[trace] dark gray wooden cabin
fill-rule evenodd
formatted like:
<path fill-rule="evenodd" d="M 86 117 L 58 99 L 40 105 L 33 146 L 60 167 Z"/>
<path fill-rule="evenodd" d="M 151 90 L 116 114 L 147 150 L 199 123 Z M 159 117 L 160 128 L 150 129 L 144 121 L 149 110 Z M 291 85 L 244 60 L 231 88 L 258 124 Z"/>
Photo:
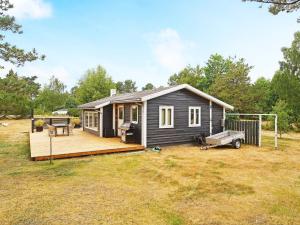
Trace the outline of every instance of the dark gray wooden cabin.
<path fill-rule="evenodd" d="M 137 142 L 147 147 L 161 145 L 191 142 L 195 135 L 204 134 L 207 136 L 221 132 L 224 129 L 223 124 L 226 109 L 232 110 L 233 106 L 230 105 L 186 84 L 146 91 L 115 95 L 78 106 L 82 111 L 82 122 L 84 131 L 92 133 L 100 137 L 107 137 L 120 136 L 120 131 L 119 127 L 125 122 L 131 122 L 135 124 L 135 129 L 137 133 Z"/>

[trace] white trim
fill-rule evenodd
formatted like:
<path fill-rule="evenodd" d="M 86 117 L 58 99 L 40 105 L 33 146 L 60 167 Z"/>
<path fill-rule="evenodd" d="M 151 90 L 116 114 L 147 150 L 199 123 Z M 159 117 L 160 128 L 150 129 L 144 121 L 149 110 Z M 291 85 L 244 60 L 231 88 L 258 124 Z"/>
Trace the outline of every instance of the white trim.
<path fill-rule="evenodd" d="M 95 113 L 98 117 L 98 123 L 99 123 L 100 119 L 98 115 L 98 111 L 85 111 L 84 114 L 84 128 L 90 129 L 91 130 L 98 131 L 99 124 L 98 125 L 97 123 L 97 127 L 92 126 L 91 128 L 90 125 L 90 115 L 91 113 L 92 121 L 92 125 L 95 125 L 94 122 Z M 87 122 L 86 119 L 86 114 L 87 116 Z"/>
<path fill-rule="evenodd" d="M 134 105 L 130 105 L 130 121 L 133 123 L 138 124 L 139 122 L 139 109 L 137 104 L 132 104 Z M 133 121 L 132 116 L 132 111 L 133 107 L 136 107 L 137 111 L 137 117 L 135 121 Z"/>
<path fill-rule="evenodd" d="M 259 115 L 259 147 L 261 147 L 262 133 L 262 115 Z"/>
<path fill-rule="evenodd" d="M 117 132 L 117 136 L 121 136 L 121 133 L 120 135 L 118 134 L 122 132 L 118 132 L 120 131 L 120 128 L 119 128 L 122 124 L 119 123 L 119 108 L 123 108 L 123 112 L 122 119 L 124 124 L 125 118 L 125 109 L 124 104 L 121 104 L 117 106 L 117 117 L 118 125 L 116 130 Z"/>
<path fill-rule="evenodd" d="M 146 101 L 160 96 L 180 90 L 185 88 L 186 89 L 198 95 L 211 101 L 215 103 L 231 110 L 235 109 L 234 108 L 234 107 L 216 98 L 201 91 L 187 84 L 183 84 L 181 85 L 175 86 L 171 88 L 152 94 L 146 96 L 141 98 L 142 101 Z"/>
<path fill-rule="evenodd" d="M 95 106 L 95 109 L 101 108 L 110 104 L 110 101 L 106 101 L 108 102 L 105 102 L 101 104 Z"/>
<path fill-rule="evenodd" d="M 147 147 L 147 101 L 145 101 L 142 106 L 142 145 L 145 147 Z"/>
<path fill-rule="evenodd" d="M 113 104 L 113 109 L 112 122 L 113 123 L 112 126 L 115 133 L 115 128 L 116 122 L 115 124 L 116 113 L 115 115 L 116 109 L 115 104 Z"/>
<path fill-rule="evenodd" d="M 223 107 L 223 131 L 225 131 L 225 124 L 226 120 L 225 122 L 226 118 L 226 109 L 227 108 Z"/>
<path fill-rule="evenodd" d="M 209 101 L 209 123 L 210 129 L 209 130 L 211 136 L 212 134 L 212 128 L 213 130 L 212 123 L 212 101 Z"/>
<path fill-rule="evenodd" d="M 159 107 L 159 128 L 174 128 L 174 106 L 162 105 L 160 106 Z M 162 125 L 161 123 L 162 115 L 162 109 L 165 109 L 165 119 L 166 125 Z M 169 125 L 167 125 L 167 121 L 169 120 L 167 111 L 169 110 L 167 109 L 171 109 L 171 124 Z"/>
<path fill-rule="evenodd" d="M 278 147 L 278 130 L 277 126 L 278 118 L 277 114 L 275 114 L 275 130 L 274 128 L 275 132 L 275 136 L 274 134 L 275 138 L 275 149 L 279 148 Z"/>
<path fill-rule="evenodd" d="M 201 125 L 201 107 L 199 106 L 189 106 L 188 109 L 188 115 L 189 113 L 188 122 L 188 127 L 200 127 Z M 194 122 L 195 123 L 191 124 L 191 113 L 192 109 L 194 112 Z M 196 123 L 196 119 L 195 121 L 196 115 L 196 111 L 198 108 L 199 116 L 198 114 L 199 122 L 200 123 Z"/>
<path fill-rule="evenodd" d="M 99 129 L 100 129 L 99 133 L 100 137 L 103 137 L 103 108 L 100 108 L 100 117 L 98 122 L 100 123 Z"/>

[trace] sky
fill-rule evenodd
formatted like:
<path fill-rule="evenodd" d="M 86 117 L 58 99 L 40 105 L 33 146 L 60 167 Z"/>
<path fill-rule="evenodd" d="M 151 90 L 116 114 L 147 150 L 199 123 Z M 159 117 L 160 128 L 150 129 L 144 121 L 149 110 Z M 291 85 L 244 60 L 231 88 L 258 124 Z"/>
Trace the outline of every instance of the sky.
<path fill-rule="evenodd" d="M 217 53 L 226 57 L 231 56 L 245 59 L 248 64 L 254 67 L 250 73 L 251 80 L 254 81 L 259 77 L 271 78 L 279 66 L 278 61 L 282 59 L 281 47 L 290 46 L 294 34 L 299 28 L 300 24 L 295 21 L 300 14 L 282 14 L 275 16 L 268 12 L 267 6 L 260 7 L 255 3 L 245 3 L 240 0 L 220 0 L 216 1 L 204 0 L 164 0 L 91 0 L 87 1 L 77 0 L 11 0 L 15 7 L 9 13 L 15 16 L 18 23 L 22 25 L 23 35 L 9 34 L 5 37 L 7 41 L 27 50 L 34 48 L 40 53 L 46 55 L 46 60 L 27 63 L 22 67 L 17 68 L 5 62 L 5 69 L 0 70 L 0 76 L 4 76 L 11 67 L 21 75 L 28 76 L 36 75 L 40 83 L 45 84 L 53 74 L 66 84 L 69 89 L 75 85 L 88 69 L 94 68 L 98 65 L 103 66 L 114 81 L 122 81 L 126 79 L 135 80 L 139 88 L 150 82 L 157 86 L 167 85 L 169 76 L 179 71 L 189 64 L 204 66 L 210 55 Z"/>

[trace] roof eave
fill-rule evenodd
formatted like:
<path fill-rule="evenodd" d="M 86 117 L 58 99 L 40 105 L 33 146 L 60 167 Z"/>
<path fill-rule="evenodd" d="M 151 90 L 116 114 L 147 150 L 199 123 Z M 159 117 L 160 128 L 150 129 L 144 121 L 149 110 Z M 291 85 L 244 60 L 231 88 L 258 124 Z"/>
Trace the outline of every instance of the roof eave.
<path fill-rule="evenodd" d="M 187 84 L 182 84 L 169 89 L 164 90 L 160 92 L 159 92 L 146 96 L 141 99 L 143 102 L 163 95 L 177 91 L 185 88 L 198 95 L 207 99 L 211 101 L 228 109 L 233 110 L 234 108 L 234 107 L 216 98 L 201 91 Z"/>

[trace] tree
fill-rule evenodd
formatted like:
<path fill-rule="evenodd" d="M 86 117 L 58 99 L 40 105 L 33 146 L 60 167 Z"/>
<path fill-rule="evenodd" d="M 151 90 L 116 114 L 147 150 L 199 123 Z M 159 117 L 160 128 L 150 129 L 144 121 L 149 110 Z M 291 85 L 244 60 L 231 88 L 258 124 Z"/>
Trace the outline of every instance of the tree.
<path fill-rule="evenodd" d="M 253 103 L 252 98 L 250 92 L 250 80 L 249 73 L 252 67 L 245 63 L 245 59 L 239 59 L 237 60 L 233 60 L 226 73 L 221 76 L 216 76 L 214 83 L 210 86 L 209 91 L 212 95 L 234 106 L 235 107 L 235 111 L 240 112 L 251 112 L 253 107 Z"/>
<path fill-rule="evenodd" d="M 278 129 L 281 139 L 282 134 L 287 132 L 289 129 L 289 118 L 290 120 L 289 113 L 288 105 L 285 101 L 281 100 L 278 100 L 273 108 L 273 113 L 277 114 L 278 118 Z"/>
<path fill-rule="evenodd" d="M 193 67 L 189 65 L 187 67 L 182 70 L 178 73 L 176 73 L 171 76 L 170 77 L 168 83 L 170 86 L 182 84 L 186 83 L 198 89 L 202 90 L 206 89 L 207 85 L 206 80 L 203 73 L 203 69 L 198 65 L 194 67 Z"/>
<path fill-rule="evenodd" d="M 214 82 L 217 77 L 222 76 L 227 73 L 229 69 L 232 64 L 234 59 L 230 57 L 226 59 L 222 56 L 218 54 L 214 54 L 212 55 L 211 55 L 206 64 L 204 68 L 203 68 L 206 80 L 206 85 L 205 90 L 208 90 L 209 88 Z"/>
<path fill-rule="evenodd" d="M 131 93 L 137 91 L 136 82 L 133 81 L 129 79 L 125 80 L 124 82 L 120 81 L 116 83 L 116 88 L 118 93 Z"/>
<path fill-rule="evenodd" d="M 243 0 L 244 2 L 248 1 L 253 2 L 257 2 L 262 4 L 266 4 L 270 5 L 269 8 L 269 12 L 273 14 L 274 15 L 276 15 L 281 12 L 286 12 L 288 13 L 296 11 L 300 8 L 300 0 Z M 299 23 L 299 18 L 298 21 Z"/>
<path fill-rule="evenodd" d="M 142 88 L 143 92 L 145 90 L 151 90 L 155 89 L 155 87 L 152 83 L 148 83 Z"/>
<path fill-rule="evenodd" d="M 13 45 L 3 40 L 5 39 L 5 35 L 4 34 L 0 34 L 0 58 L 5 61 L 9 62 L 17 66 L 22 66 L 27 61 L 33 61 L 37 59 L 42 59 L 42 61 L 45 57 L 44 55 L 40 56 L 39 56 L 34 48 L 32 51 L 26 52 L 25 50 L 18 48 L 14 45 Z M 1 0 L 0 3 L 0 31 L 1 29 L 3 33 L 9 31 L 15 34 L 22 34 L 21 25 L 20 25 L 15 22 L 15 18 L 6 14 L 6 13 L 9 9 L 13 8 L 13 5 L 9 3 L 9 0 Z M 3 66 L 0 66 L 1 67 L 3 68 Z"/>
<path fill-rule="evenodd" d="M 75 96 L 78 103 L 85 103 L 96 100 L 106 97 L 110 95 L 110 89 L 116 88 L 115 87 L 115 85 L 111 77 L 109 76 L 104 68 L 100 66 L 99 66 L 95 69 L 91 69 L 86 72 L 82 79 L 78 82 L 78 87 L 73 90 Z"/>
<path fill-rule="evenodd" d="M 266 79 L 263 77 L 257 79 L 255 83 L 251 86 L 251 89 L 250 94 L 253 96 L 252 101 L 256 103 L 255 104 L 253 109 L 254 111 L 252 112 L 261 113 L 268 113 L 272 111 L 272 105 L 273 105 L 275 101 L 275 97 L 273 91 L 272 93 L 271 85 L 271 81 Z"/>
<path fill-rule="evenodd" d="M 35 76 L 29 77 L 25 77 L 17 76 L 19 75 L 11 70 L 8 73 L 5 78 L 0 78 L 0 114 L 5 114 L 5 115 L 9 114 L 20 115 L 29 115 L 33 106 L 33 101 L 37 94 L 40 87 L 40 85 L 34 81 L 38 78 Z"/>
<path fill-rule="evenodd" d="M 66 102 L 68 98 L 68 93 L 65 91 L 66 87 L 59 79 L 52 76 L 49 81 L 49 83 L 45 85 L 43 89 L 39 94 L 36 100 L 37 108 L 38 108 L 38 112 L 43 114 L 48 113 L 50 113 L 56 110 L 61 108 L 65 108 Z"/>
<path fill-rule="evenodd" d="M 272 88 L 274 92 L 278 98 L 285 101 L 288 105 L 289 110 L 291 111 L 292 121 L 295 122 L 300 121 L 300 78 L 300 48 L 299 50 L 300 42 L 300 32 L 296 32 L 295 37 L 292 43 L 291 47 L 287 48 L 288 47 L 282 48 L 284 59 L 280 63 L 280 68 L 275 74 L 272 80 Z"/>

